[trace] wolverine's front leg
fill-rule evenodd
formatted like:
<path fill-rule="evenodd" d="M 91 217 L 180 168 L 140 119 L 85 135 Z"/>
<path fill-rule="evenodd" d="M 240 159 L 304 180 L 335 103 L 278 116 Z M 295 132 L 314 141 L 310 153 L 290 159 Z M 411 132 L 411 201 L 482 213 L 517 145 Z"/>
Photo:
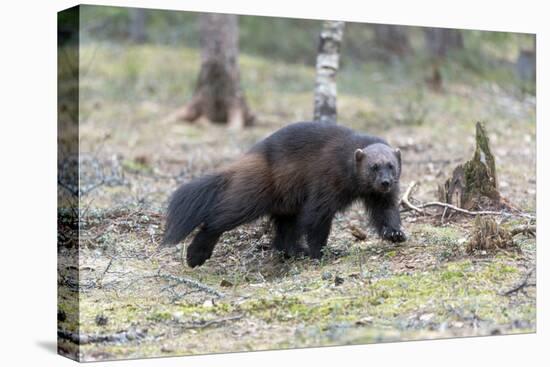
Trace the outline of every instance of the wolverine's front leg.
<path fill-rule="evenodd" d="M 384 239 L 393 242 L 402 242 L 406 241 L 407 237 L 401 225 L 400 213 L 398 204 L 398 200 L 392 197 L 386 198 L 381 197 L 377 198 L 372 198 L 364 203 L 370 215 L 371 222 L 380 236 Z"/>

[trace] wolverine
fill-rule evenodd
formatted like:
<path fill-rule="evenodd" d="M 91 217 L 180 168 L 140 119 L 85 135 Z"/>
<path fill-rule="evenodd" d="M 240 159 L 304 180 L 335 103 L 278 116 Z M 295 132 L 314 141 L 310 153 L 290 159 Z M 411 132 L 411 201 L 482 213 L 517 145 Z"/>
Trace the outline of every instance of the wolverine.
<path fill-rule="evenodd" d="M 306 254 L 313 258 L 320 258 L 328 240 L 334 215 L 345 210 L 356 201 L 363 202 L 371 224 L 382 238 L 394 242 L 402 242 L 407 239 L 401 224 L 399 206 L 399 180 L 401 172 L 401 155 L 399 150 L 393 148 L 382 138 L 358 133 L 340 125 L 318 122 L 301 122 L 288 125 L 259 142 L 239 159 L 215 172 L 193 180 L 179 187 L 172 195 L 169 201 L 163 245 L 174 245 L 185 239 L 198 226 L 198 232 L 187 249 L 186 260 L 190 267 L 200 266 L 210 257 L 218 240 L 223 233 L 243 224 L 268 215 L 274 226 L 273 248 L 288 256 Z"/>

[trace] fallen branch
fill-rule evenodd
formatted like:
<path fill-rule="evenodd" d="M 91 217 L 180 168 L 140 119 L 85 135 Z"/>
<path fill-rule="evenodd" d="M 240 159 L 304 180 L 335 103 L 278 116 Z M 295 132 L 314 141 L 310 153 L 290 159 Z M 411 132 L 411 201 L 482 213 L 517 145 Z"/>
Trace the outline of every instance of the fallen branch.
<path fill-rule="evenodd" d="M 159 270 L 156 274 L 140 276 L 131 280 L 123 289 L 124 290 L 131 288 L 132 286 L 145 280 L 154 279 L 156 280 L 161 279 L 169 282 L 173 282 L 173 284 L 169 284 L 160 290 L 163 291 L 171 290 L 176 287 L 180 285 L 185 285 L 197 291 L 201 291 L 207 293 L 217 296 L 219 298 L 225 297 L 225 294 L 211 287 L 201 283 L 195 280 L 182 277 L 175 276 L 170 274 L 162 274 Z M 109 284 L 109 286 L 113 284 L 118 284 L 122 282 L 118 280 Z M 187 292 L 183 295 L 186 295 L 193 292 Z"/>
<path fill-rule="evenodd" d="M 511 236 L 514 236 L 520 234 L 524 234 L 530 236 L 528 235 L 535 237 L 536 227 L 536 225 L 521 225 L 511 229 L 510 232 Z"/>
<path fill-rule="evenodd" d="M 217 290 L 211 287 L 201 283 L 195 280 L 181 277 L 174 276 L 170 274 L 158 274 L 151 277 L 160 278 L 166 280 L 171 281 L 176 283 L 176 285 L 183 284 L 195 289 L 208 293 L 212 294 L 220 298 L 224 297 L 225 295 Z"/>
<path fill-rule="evenodd" d="M 457 207 L 451 204 L 439 202 L 430 202 L 417 206 L 422 209 L 424 208 L 437 206 L 438 207 L 442 207 L 456 211 L 465 214 L 473 216 L 482 215 L 493 215 L 511 217 L 521 217 L 531 219 L 535 219 L 535 217 L 529 214 L 525 213 L 512 213 L 501 211 L 492 211 L 488 210 L 480 211 L 472 211 Z"/>
<path fill-rule="evenodd" d="M 406 191 L 401 200 L 401 204 L 406 208 L 417 212 L 421 214 L 427 214 L 423 209 L 430 207 L 441 207 L 446 209 L 444 210 L 452 210 L 460 213 L 469 215 L 473 216 L 482 215 L 492 215 L 510 217 L 521 217 L 531 219 L 537 219 L 532 215 L 522 212 L 516 213 L 512 213 L 501 211 L 492 211 L 488 210 L 478 211 L 472 211 L 461 208 L 451 204 L 435 201 L 422 204 L 416 206 L 410 203 L 409 197 L 416 183 L 414 180 L 409 186 Z"/>
<path fill-rule="evenodd" d="M 58 330 L 58 338 L 68 340 L 76 344 L 80 345 L 94 343 L 104 343 L 108 342 L 115 343 L 125 343 L 130 341 L 137 340 L 144 338 L 147 334 L 147 330 L 134 329 L 136 330 L 130 330 L 117 333 L 103 335 L 78 333 L 62 330 Z"/>
<path fill-rule="evenodd" d="M 101 287 L 105 276 L 109 270 L 113 262 L 114 258 L 112 256 L 108 264 L 102 273 L 96 280 L 95 282 L 97 286 Z"/>
<path fill-rule="evenodd" d="M 195 329 L 197 328 L 202 329 L 218 324 L 222 324 L 228 321 L 233 321 L 241 319 L 245 316 L 243 315 L 234 315 L 236 316 L 232 316 L 224 318 L 217 319 L 206 321 L 195 322 L 184 324 L 181 326 L 185 329 Z"/>
<path fill-rule="evenodd" d="M 412 191 L 416 184 L 416 181 L 412 181 L 405 192 L 401 200 L 401 203 L 406 207 L 412 210 L 422 214 L 425 214 L 423 210 L 415 206 L 410 202 L 409 197 Z"/>
<path fill-rule="evenodd" d="M 536 268 L 531 268 L 526 274 L 523 280 L 515 286 L 509 290 L 500 294 L 503 296 L 508 296 L 521 290 L 522 290 L 527 287 L 532 287 L 536 286 L 536 283 L 530 283 L 528 282 L 535 269 Z"/>

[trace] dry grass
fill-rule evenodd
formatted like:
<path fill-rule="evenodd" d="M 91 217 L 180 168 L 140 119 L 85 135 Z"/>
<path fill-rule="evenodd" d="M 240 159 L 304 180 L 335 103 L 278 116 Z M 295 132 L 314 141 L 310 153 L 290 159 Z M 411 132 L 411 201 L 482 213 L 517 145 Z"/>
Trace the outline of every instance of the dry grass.
<path fill-rule="evenodd" d="M 470 238 L 466 246 L 466 251 L 469 253 L 473 253 L 476 251 L 495 251 L 501 249 L 512 249 L 516 247 L 510 232 L 500 227 L 494 218 L 484 218 L 480 216 L 476 217 Z"/>

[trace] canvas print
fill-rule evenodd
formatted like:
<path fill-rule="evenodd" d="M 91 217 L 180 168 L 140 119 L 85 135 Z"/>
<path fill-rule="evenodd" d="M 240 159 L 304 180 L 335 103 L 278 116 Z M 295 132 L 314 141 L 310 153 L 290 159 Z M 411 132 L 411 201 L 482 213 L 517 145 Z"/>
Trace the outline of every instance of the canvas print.
<path fill-rule="evenodd" d="M 536 47 L 534 34 L 254 16 L 82 5 L 58 13 L 58 353 L 79 361 L 176 356 L 526 333 L 536 332 Z"/>

